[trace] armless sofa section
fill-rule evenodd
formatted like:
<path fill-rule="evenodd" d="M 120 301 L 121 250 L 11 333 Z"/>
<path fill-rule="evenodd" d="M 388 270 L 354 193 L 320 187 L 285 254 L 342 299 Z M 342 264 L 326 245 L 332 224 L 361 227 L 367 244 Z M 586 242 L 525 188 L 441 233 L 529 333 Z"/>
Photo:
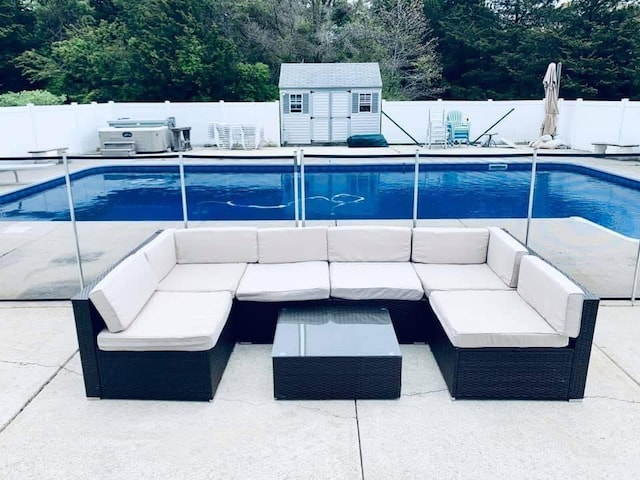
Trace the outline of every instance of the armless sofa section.
<path fill-rule="evenodd" d="M 278 311 L 285 306 L 363 302 L 388 307 L 400 343 L 428 342 L 454 398 L 582 398 L 599 300 L 541 259 L 533 255 L 505 231 L 497 228 L 413 228 L 381 226 L 343 226 L 335 227 L 275 228 L 229 227 L 166 230 L 155 235 L 72 300 L 88 397 L 193 400 L 211 400 L 236 342 L 272 343 Z"/>

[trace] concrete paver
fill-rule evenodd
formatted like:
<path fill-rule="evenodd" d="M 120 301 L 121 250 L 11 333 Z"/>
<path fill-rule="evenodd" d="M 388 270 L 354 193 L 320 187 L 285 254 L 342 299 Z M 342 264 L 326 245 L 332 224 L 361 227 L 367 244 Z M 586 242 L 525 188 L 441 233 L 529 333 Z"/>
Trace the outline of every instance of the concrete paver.
<path fill-rule="evenodd" d="M 614 306 L 601 308 L 596 326 L 596 341 L 598 348 L 612 360 L 620 369 L 628 374 L 640 384 L 640 350 L 638 346 L 640 342 L 640 302 L 635 307 L 621 306 Z"/>
<path fill-rule="evenodd" d="M 77 349 L 77 343 L 71 310 L 69 302 L 56 302 L 51 304 L 31 303 L 0 302 L 0 329 L 3 333 L 0 337 L 0 430 L 4 427 L 22 408 L 58 371 Z"/>
<path fill-rule="evenodd" d="M 278 402 L 274 401 L 270 379 L 270 346 L 239 346 L 232 357 L 214 402 L 87 401 L 84 397 L 78 357 L 74 359 L 0 436 L 0 476 L 4 479 L 80 478 L 129 479 L 189 478 L 194 480 L 219 478 L 232 479 L 260 478 L 271 479 L 361 479 L 354 401 L 316 402 Z"/>

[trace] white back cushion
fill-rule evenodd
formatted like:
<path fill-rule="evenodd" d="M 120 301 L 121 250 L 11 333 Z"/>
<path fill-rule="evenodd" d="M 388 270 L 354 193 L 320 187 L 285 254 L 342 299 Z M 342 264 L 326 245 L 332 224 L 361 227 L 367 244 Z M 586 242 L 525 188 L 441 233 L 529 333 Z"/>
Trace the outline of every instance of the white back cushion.
<path fill-rule="evenodd" d="M 171 270 L 177 264 L 176 256 L 174 234 L 174 229 L 166 229 L 154 238 L 151 242 L 141 249 L 150 265 L 156 274 L 158 281 L 162 280 Z"/>
<path fill-rule="evenodd" d="M 348 262 L 396 262 L 409 261 L 411 250 L 411 229 L 407 227 L 379 226 L 338 226 L 328 228 L 328 251 L 329 261 Z"/>
<path fill-rule="evenodd" d="M 327 249 L 327 226 L 297 228 L 293 227 L 283 228 L 259 228 L 258 233 L 258 263 L 287 263 L 317 261 L 327 261 L 328 256 Z"/>
<path fill-rule="evenodd" d="M 487 258 L 487 250 L 489 239 L 489 231 L 485 228 L 441 227 L 419 227 L 413 229 L 412 261 L 420 263 L 447 264 L 474 264 L 485 263 Z"/>
<path fill-rule="evenodd" d="M 256 263 L 258 258 L 257 227 L 216 227 L 208 228 L 175 230 L 176 255 L 178 264 L 203 263 Z"/>
<path fill-rule="evenodd" d="M 104 320 L 109 331 L 114 332 L 125 330 L 133 321 L 155 291 L 158 281 L 155 273 L 142 252 L 138 252 L 124 260 L 103 278 L 91 291 L 89 297 L 92 302 Z"/>
<path fill-rule="evenodd" d="M 576 338 L 580 330 L 582 307 L 584 296 L 583 291 L 560 272 L 550 265 L 539 258 L 532 255 L 522 256 L 517 289 L 518 294 L 538 312 L 559 334 Z"/>
<path fill-rule="evenodd" d="M 514 238 L 502 229 L 494 227 L 489 227 L 489 241 L 487 255 L 487 262 L 489 266 L 505 284 L 511 287 L 516 287 L 521 260 L 522 256 L 528 253 L 527 249 Z"/>

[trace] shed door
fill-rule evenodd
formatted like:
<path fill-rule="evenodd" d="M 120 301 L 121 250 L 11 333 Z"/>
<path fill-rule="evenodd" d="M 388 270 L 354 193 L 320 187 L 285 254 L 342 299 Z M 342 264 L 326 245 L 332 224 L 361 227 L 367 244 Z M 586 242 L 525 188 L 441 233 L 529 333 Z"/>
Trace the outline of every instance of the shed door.
<path fill-rule="evenodd" d="M 330 140 L 330 131 L 329 127 L 330 115 L 330 92 L 311 92 L 311 142 L 328 143 Z"/>
<path fill-rule="evenodd" d="M 350 125 L 350 95 L 348 91 L 337 91 L 331 93 L 331 116 L 330 127 L 331 135 L 330 142 L 346 142 L 349 135 Z"/>
<path fill-rule="evenodd" d="M 335 91 L 325 92 L 322 91 L 318 92 L 312 92 L 311 97 L 311 139 L 312 143 L 327 143 L 346 142 L 350 129 L 350 95 L 348 91 Z"/>

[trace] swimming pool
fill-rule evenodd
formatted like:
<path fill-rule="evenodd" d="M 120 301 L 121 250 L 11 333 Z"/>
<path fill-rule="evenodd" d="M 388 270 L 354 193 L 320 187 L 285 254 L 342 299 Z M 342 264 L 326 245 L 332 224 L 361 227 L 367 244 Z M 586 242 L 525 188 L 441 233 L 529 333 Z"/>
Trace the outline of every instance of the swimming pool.
<path fill-rule="evenodd" d="M 418 218 L 526 218 L 530 179 L 530 164 L 465 164 L 436 163 L 420 165 Z M 281 220 L 294 218 L 294 189 L 291 165 L 229 166 L 187 165 L 184 169 L 189 220 Z M 305 178 L 307 219 L 387 219 L 412 218 L 414 165 L 307 165 Z M 89 169 L 72 174 L 72 190 L 77 221 L 148 220 L 182 220 L 181 195 L 178 166 L 107 166 Z M 541 218 L 580 216 L 629 236 L 640 237 L 640 182 L 569 164 L 538 163 L 533 216 Z M 63 177 L 0 197 L 0 220 L 70 220 Z"/>

